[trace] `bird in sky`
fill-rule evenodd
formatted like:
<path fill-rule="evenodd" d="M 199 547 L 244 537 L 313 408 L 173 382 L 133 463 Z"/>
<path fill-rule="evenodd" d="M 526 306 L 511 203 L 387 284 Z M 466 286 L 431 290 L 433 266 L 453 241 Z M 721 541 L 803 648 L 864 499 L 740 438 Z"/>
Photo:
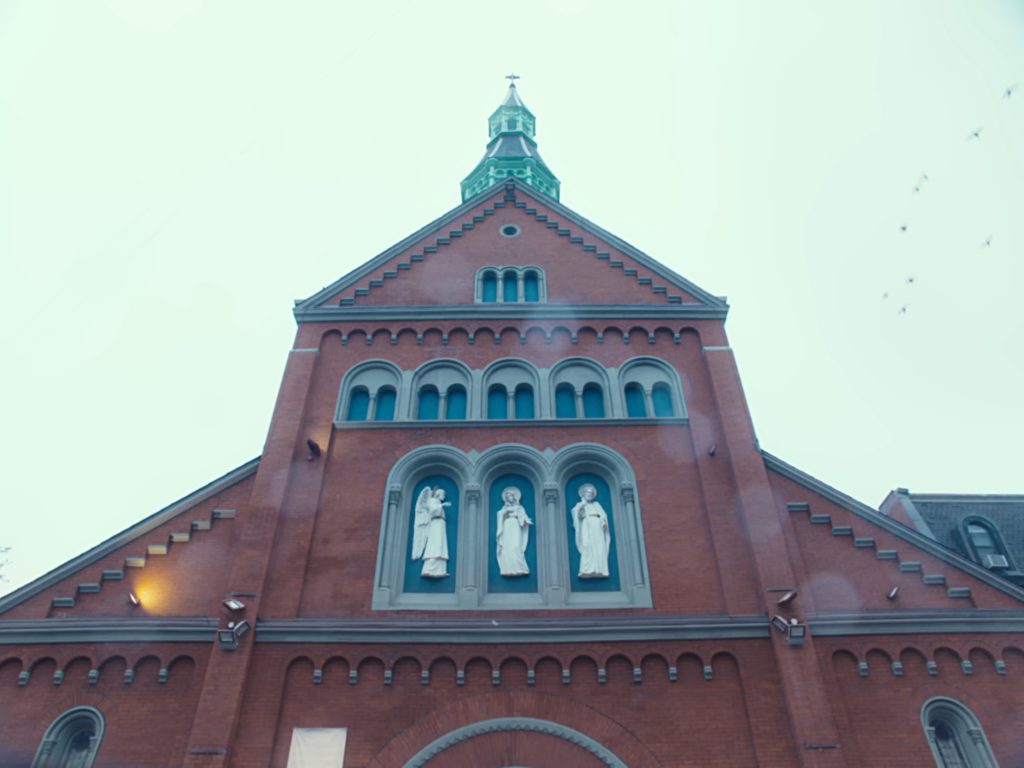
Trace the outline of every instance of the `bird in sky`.
<path fill-rule="evenodd" d="M 908 306 L 910 305 L 904 304 L 899 308 L 898 313 L 900 315 L 905 315 L 907 314 Z"/>
<path fill-rule="evenodd" d="M 968 135 L 967 140 L 969 141 L 979 139 L 983 130 L 983 127 L 978 127 Z"/>
<path fill-rule="evenodd" d="M 986 248 L 991 247 L 992 242 L 993 240 L 993 236 L 989 235 L 983 242 L 981 246 L 981 248 Z"/>
<path fill-rule="evenodd" d="M 905 233 L 908 229 L 908 224 L 904 223 L 900 225 L 900 231 Z"/>
<path fill-rule="evenodd" d="M 910 285 L 914 284 L 916 280 L 915 276 L 911 275 L 906 278 L 905 281 L 906 284 Z"/>
<path fill-rule="evenodd" d="M 918 193 L 922 190 L 921 189 L 920 185 L 915 185 L 912 190 L 914 193 Z"/>
<path fill-rule="evenodd" d="M 889 295 L 889 293 L 888 292 L 884 292 L 881 298 L 884 300 L 888 299 Z"/>
<path fill-rule="evenodd" d="M 1016 83 L 1005 88 L 1003 95 L 1003 99 L 1009 100 L 1017 89 L 1018 85 Z"/>

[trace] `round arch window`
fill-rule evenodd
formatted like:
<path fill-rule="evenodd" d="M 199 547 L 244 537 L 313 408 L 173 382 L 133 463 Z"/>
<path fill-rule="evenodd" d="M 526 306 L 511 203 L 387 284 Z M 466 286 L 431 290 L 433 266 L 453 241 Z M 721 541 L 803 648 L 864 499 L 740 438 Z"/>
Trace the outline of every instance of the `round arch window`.
<path fill-rule="evenodd" d="M 521 231 L 518 226 L 511 224 L 505 224 L 500 229 L 500 234 L 505 237 L 513 238 L 518 236 Z"/>

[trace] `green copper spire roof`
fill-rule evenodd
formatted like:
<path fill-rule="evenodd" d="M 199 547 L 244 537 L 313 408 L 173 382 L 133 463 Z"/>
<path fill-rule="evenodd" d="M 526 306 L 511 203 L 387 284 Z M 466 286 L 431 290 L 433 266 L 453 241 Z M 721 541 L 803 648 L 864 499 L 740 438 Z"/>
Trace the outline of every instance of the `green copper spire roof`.
<path fill-rule="evenodd" d="M 462 200 L 465 201 L 492 186 L 500 183 L 508 177 L 514 177 L 559 201 L 560 183 L 541 158 L 534 140 L 536 120 L 534 116 L 521 100 L 515 85 L 516 76 L 511 74 L 508 92 L 504 100 L 489 118 L 489 141 L 483 158 L 468 176 L 461 183 Z"/>

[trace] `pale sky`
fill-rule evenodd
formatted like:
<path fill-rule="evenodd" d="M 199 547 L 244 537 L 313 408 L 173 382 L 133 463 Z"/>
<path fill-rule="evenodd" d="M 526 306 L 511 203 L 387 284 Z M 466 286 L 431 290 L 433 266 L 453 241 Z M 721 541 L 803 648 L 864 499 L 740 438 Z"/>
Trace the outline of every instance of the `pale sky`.
<path fill-rule="evenodd" d="M 82 3 L 0 0 L 0 234 L 4 425 L 0 445 L 4 497 L 0 544 L 12 547 L 0 592 L 18 587 L 260 453 L 293 331 L 292 299 L 308 296 L 459 203 L 459 183 L 484 153 L 487 117 L 505 95 L 505 73 L 517 72 L 521 97 L 537 117 L 539 150 L 562 183 L 562 202 L 732 304 L 728 326 L 762 447 L 873 507 L 896 485 L 918 492 L 1021 493 L 1024 422 L 1024 307 L 1024 87 L 1004 99 L 1004 90 L 1024 81 L 1024 3 L 1005 0 L 621 3 L 617 0 L 524 0 L 514 5 L 471 2 L 281 3 L 111 0 Z"/>

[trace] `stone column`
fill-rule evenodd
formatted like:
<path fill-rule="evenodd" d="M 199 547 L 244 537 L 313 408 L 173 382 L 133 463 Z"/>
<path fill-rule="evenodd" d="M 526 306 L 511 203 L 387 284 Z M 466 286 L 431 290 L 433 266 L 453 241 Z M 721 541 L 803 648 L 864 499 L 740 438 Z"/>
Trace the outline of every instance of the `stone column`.
<path fill-rule="evenodd" d="M 466 545 L 459 548 L 459 563 L 458 568 L 461 573 L 456 575 L 458 585 L 460 606 L 467 608 L 479 606 L 481 580 L 486 578 L 486 555 L 480 558 L 481 524 L 481 485 L 474 483 L 467 485 L 465 491 L 465 508 L 462 515 L 461 526 L 465 534 L 458 538 Z"/>
<path fill-rule="evenodd" d="M 539 526 L 544 539 L 538 540 L 538 552 L 540 559 L 539 567 L 542 573 L 546 574 L 547 583 L 541 587 L 548 591 L 548 604 L 552 607 L 565 605 L 567 593 L 567 586 L 564 582 L 564 574 L 559 565 L 564 558 L 559 557 L 559 548 L 566 544 L 560 533 L 564 528 L 560 507 L 560 496 L 558 484 L 545 482 L 543 489 L 544 518 Z"/>

